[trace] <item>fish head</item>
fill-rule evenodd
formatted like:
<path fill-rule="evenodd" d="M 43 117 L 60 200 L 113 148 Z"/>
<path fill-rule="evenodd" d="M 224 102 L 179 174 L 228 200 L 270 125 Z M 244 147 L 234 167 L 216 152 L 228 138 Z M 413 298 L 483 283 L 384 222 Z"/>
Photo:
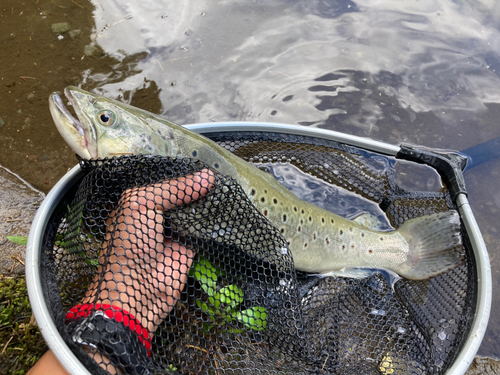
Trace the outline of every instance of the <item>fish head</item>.
<path fill-rule="evenodd" d="M 51 94 L 49 100 L 49 107 L 56 126 L 61 135 L 70 147 L 80 156 L 85 159 L 93 159 L 132 154 L 152 154 L 175 157 L 177 153 L 173 140 L 174 131 L 179 127 L 156 115 L 138 108 L 98 95 L 90 93 L 76 87 L 69 86 L 64 91 L 66 97 L 73 108 L 78 118 L 73 117 L 64 105 L 60 96 L 56 93 Z"/>

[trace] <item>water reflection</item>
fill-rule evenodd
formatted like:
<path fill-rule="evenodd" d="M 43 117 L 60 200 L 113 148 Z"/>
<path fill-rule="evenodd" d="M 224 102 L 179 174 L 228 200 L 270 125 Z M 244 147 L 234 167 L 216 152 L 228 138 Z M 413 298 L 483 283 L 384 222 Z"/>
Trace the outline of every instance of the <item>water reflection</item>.
<path fill-rule="evenodd" d="M 272 174 L 281 184 L 301 199 L 311 203 L 326 210 L 333 212 L 345 218 L 353 220 L 357 218 L 361 220 L 368 221 L 372 225 L 367 225 L 362 221 L 359 222 L 374 230 L 385 231 L 390 231 L 394 230 L 385 214 L 377 204 L 354 193 L 327 183 L 321 179 L 303 172 L 291 163 L 255 163 L 261 168 Z M 359 217 L 363 214 L 363 218 Z"/>
<path fill-rule="evenodd" d="M 109 53 L 137 54 L 145 51 L 148 55 L 138 64 L 139 72 L 116 84 L 92 76 L 106 93 L 116 97 L 124 87 L 140 87 L 144 78 L 154 80 L 162 90 L 160 96 L 170 118 L 182 123 L 242 119 L 298 123 L 326 127 L 340 126 L 353 132 L 396 142 L 406 132 L 406 122 L 428 122 L 429 118 L 418 118 L 418 114 L 425 114 L 435 123 L 443 123 L 451 126 L 464 117 L 464 112 L 476 113 L 486 110 L 485 103 L 498 101 L 500 81 L 496 71 L 498 55 L 493 52 L 499 36 L 496 27 L 481 23 L 481 12 L 470 13 L 466 4 L 446 2 L 424 1 L 418 3 L 359 1 L 355 3 L 345 1 L 224 3 L 189 2 L 171 3 L 150 1 L 145 3 L 108 1 L 101 3 L 95 12 L 97 42 Z M 435 125 L 426 130 L 444 138 L 442 127 Z M 427 138 L 414 134 L 414 142 L 421 143 Z M 379 124 L 389 119 L 388 126 Z"/>

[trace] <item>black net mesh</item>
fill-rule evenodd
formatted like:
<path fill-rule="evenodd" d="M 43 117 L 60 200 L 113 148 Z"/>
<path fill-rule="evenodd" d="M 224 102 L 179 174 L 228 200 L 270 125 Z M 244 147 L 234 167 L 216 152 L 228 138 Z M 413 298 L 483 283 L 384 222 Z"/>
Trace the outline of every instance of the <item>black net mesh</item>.
<path fill-rule="evenodd" d="M 360 279 L 341 277 L 320 278 L 295 271 L 286 240 L 253 206 L 235 180 L 211 171 L 197 161 L 141 155 L 80 162 L 85 177 L 65 195 L 49 222 L 42 251 L 42 286 L 51 316 L 64 340 L 91 373 L 120 372 L 130 374 L 169 373 L 200 374 L 442 374 L 451 366 L 466 338 L 472 321 L 476 300 L 474 260 L 467 235 L 463 233 L 465 257 L 461 266 L 424 282 L 396 279 L 382 270 Z M 246 160 L 256 163 L 287 163 L 326 182 L 354 192 L 378 205 L 395 228 L 408 219 L 454 208 L 448 192 L 406 192 L 395 184 L 393 159 L 322 139 L 266 133 L 222 133 L 209 135 L 212 139 Z"/>

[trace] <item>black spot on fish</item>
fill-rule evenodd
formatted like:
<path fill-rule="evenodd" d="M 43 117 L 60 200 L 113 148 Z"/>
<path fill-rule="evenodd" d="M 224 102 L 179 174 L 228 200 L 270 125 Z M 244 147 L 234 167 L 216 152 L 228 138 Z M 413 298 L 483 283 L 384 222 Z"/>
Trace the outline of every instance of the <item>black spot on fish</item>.
<path fill-rule="evenodd" d="M 316 233 L 313 233 L 313 239 L 316 240 Z"/>
<path fill-rule="evenodd" d="M 328 246 L 330 243 L 329 239 L 327 238 L 329 237 L 325 238 L 325 241 Z"/>
<path fill-rule="evenodd" d="M 380 240 L 383 241 L 384 240 L 383 237 L 380 237 Z"/>
<path fill-rule="evenodd" d="M 215 163 L 214 166 L 217 170 L 219 168 L 219 164 L 217 163 Z"/>
<path fill-rule="evenodd" d="M 254 190 L 256 189 L 251 189 L 250 195 L 253 196 L 254 196 L 256 191 Z"/>
<path fill-rule="evenodd" d="M 331 219 L 331 223 L 334 224 L 334 219 Z"/>
<path fill-rule="evenodd" d="M 345 245 L 342 245 L 342 250 L 345 250 Z"/>
<path fill-rule="evenodd" d="M 301 210 L 301 214 L 304 214 L 305 213 L 303 209 Z"/>
<path fill-rule="evenodd" d="M 298 232 L 301 232 L 301 226 L 298 227 Z"/>
<path fill-rule="evenodd" d="M 297 212 L 298 211 L 297 207 L 294 207 L 294 211 Z"/>
<path fill-rule="evenodd" d="M 261 197 L 261 202 L 265 202 L 265 197 Z"/>
<path fill-rule="evenodd" d="M 370 249 L 368 250 L 369 254 L 372 254 L 374 252 L 372 251 L 374 250 Z"/>
<path fill-rule="evenodd" d="M 276 198 L 274 198 L 273 201 L 274 204 L 277 204 L 278 202 Z"/>
<path fill-rule="evenodd" d="M 303 219 L 300 219 L 300 223 L 303 224 Z"/>
<path fill-rule="evenodd" d="M 310 222 L 312 221 L 312 217 L 310 215 L 309 218 L 308 218 Z"/>
<path fill-rule="evenodd" d="M 263 211 L 264 216 L 266 216 L 267 218 L 268 212 L 267 210 L 266 210 Z"/>
<path fill-rule="evenodd" d="M 353 230 L 352 226 L 351 228 L 350 226 L 349 231 L 352 232 Z"/>
<path fill-rule="evenodd" d="M 285 224 L 287 220 L 287 216 L 285 213 L 283 216 L 283 221 Z"/>
<path fill-rule="evenodd" d="M 281 228 L 280 231 L 283 235 L 285 231 L 285 229 L 283 228 Z"/>
<path fill-rule="evenodd" d="M 339 234 L 342 235 L 343 235 L 343 230 L 340 230 Z"/>
<path fill-rule="evenodd" d="M 197 151 L 196 150 L 192 152 L 192 156 L 195 157 L 197 156 Z"/>
<path fill-rule="evenodd" d="M 306 248 L 308 244 L 306 242 L 304 245 L 305 249 Z"/>
<path fill-rule="evenodd" d="M 321 219 L 323 224 L 324 222 L 325 224 L 325 219 L 324 218 Z"/>
<path fill-rule="evenodd" d="M 362 231 L 361 236 L 362 237 L 366 236 L 365 235 Z"/>

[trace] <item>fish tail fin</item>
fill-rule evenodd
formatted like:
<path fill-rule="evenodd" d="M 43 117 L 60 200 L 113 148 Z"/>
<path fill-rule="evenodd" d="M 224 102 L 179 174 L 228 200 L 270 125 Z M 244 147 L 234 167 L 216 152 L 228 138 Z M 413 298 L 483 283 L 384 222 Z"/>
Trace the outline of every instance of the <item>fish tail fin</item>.
<path fill-rule="evenodd" d="M 401 266 L 399 274 L 406 278 L 416 280 L 421 280 L 436 276 L 441 273 L 457 267 L 462 261 L 460 226 L 460 219 L 457 211 L 448 211 L 420 217 L 409 220 L 400 227 L 398 231 L 405 239 L 409 246 L 409 250 L 407 259 Z"/>

